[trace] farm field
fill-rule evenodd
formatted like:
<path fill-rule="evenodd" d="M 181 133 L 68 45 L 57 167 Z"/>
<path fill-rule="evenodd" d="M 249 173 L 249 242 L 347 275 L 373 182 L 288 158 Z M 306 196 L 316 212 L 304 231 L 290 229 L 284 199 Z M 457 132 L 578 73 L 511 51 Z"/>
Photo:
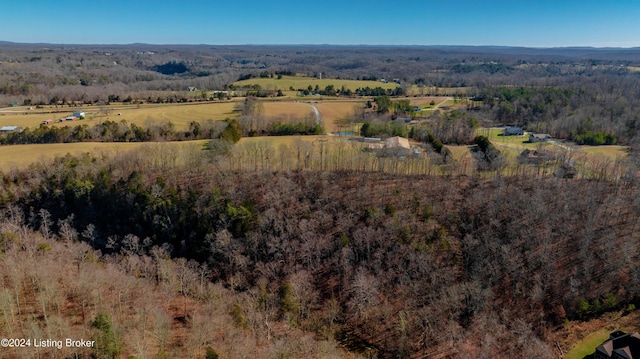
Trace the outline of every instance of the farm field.
<path fill-rule="evenodd" d="M 89 124 L 93 121 L 101 121 L 105 120 L 118 121 L 125 120 L 129 123 L 134 123 L 141 126 L 152 123 L 163 123 L 171 121 L 178 129 L 187 128 L 191 121 L 222 120 L 227 117 L 234 117 L 235 102 L 222 102 L 218 103 L 195 103 L 179 104 L 121 105 L 105 106 L 101 107 L 91 106 L 81 107 L 49 108 L 20 112 L 0 111 L 0 126 L 15 125 L 23 127 L 37 127 L 46 119 L 56 120 L 62 117 L 71 116 L 74 111 L 82 110 L 87 114 L 85 120 L 79 120 L 71 122 L 54 123 L 53 126 L 76 125 L 83 122 Z"/>
<path fill-rule="evenodd" d="M 612 145 L 595 146 L 577 145 L 571 142 L 566 143 L 559 141 L 558 145 L 548 142 L 531 143 L 527 142 L 529 138 L 528 134 L 520 136 L 502 136 L 503 130 L 500 128 L 481 128 L 477 130 L 477 134 L 488 137 L 493 144 L 497 146 L 499 150 L 506 149 L 513 151 L 522 151 L 525 149 L 534 150 L 541 149 L 548 149 L 554 151 L 562 151 L 569 147 L 575 153 L 587 154 L 596 157 L 604 157 L 613 160 L 620 158 L 626 157 L 628 154 L 626 146 Z"/>
<path fill-rule="evenodd" d="M 185 129 L 189 127 L 189 123 L 193 121 L 203 122 L 209 120 L 223 120 L 228 117 L 237 117 L 240 112 L 234 111 L 239 102 L 214 102 L 212 103 L 201 103 L 146 105 L 119 105 L 104 107 L 89 106 L 80 108 L 47 108 L 29 111 L 24 108 L 0 111 L 0 126 L 9 126 L 14 125 L 24 127 L 37 127 L 46 119 L 56 120 L 62 117 L 70 116 L 73 112 L 82 109 L 86 114 L 86 119 L 69 122 L 54 123 L 53 126 L 76 125 L 82 123 L 91 125 L 91 121 L 102 121 L 106 120 L 117 121 L 125 121 L 141 126 L 160 123 L 172 122 L 177 129 Z M 263 105 L 264 110 L 263 115 L 270 117 L 297 117 L 301 118 L 312 115 L 312 109 L 308 104 L 289 101 L 270 102 L 266 101 Z"/>
<path fill-rule="evenodd" d="M 321 79 L 309 77 L 289 76 L 284 76 L 280 79 L 274 78 L 255 78 L 234 82 L 233 85 L 240 87 L 248 87 L 252 85 L 258 85 L 264 89 L 269 89 L 287 91 L 292 87 L 297 90 L 311 86 L 315 88 L 316 84 L 320 89 L 324 89 L 331 84 L 338 90 L 343 86 L 347 89 L 354 91 L 358 88 L 370 87 L 371 88 L 380 87 L 384 89 L 393 89 L 399 86 L 395 83 L 384 83 L 380 81 L 347 80 L 341 79 Z M 295 91 L 292 93 L 295 95 Z"/>
<path fill-rule="evenodd" d="M 292 117 L 301 119 L 308 116 L 314 116 L 312 108 L 310 104 L 302 102 L 284 101 L 275 101 L 273 102 L 262 102 L 264 107 L 264 111 L 263 115 L 267 117 L 272 117 L 276 118 L 281 117 Z"/>
<path fill-rule="evenodd" d="M 322 115 L 324 127 L 327 132 L 335 132 L 341 130 L 337 124 L 338 121 L 345 118 L 353 118 L 355 107 L 363 107 L 366 101 L 332 101 L 328 102 L 320 102 L 315 105 Z M 348 129 L 343 129 L 343 131 L 351 131 Z"/>
<path fill-rule="evenodd" d="M 50 160 L 57 156 L 63 156 L 67 154 L 76 155 L 83 153 L 100 153 L 115 154 L 139 149 L 143 147 L 159 146 L 159 143 L 123 142 L 83 142 L 81 143 L 51 144 L 38 144 L 22 145 L 0 146 L 0 171 L 6 171 L 12 168 L 24 168 L 35 162 Z M 189 141 L 162 143 L 162 145 L 177 146 L 182 147 L 193 146 L 200 149 L 208 140 L 200 140 L 198 141 Z"/>

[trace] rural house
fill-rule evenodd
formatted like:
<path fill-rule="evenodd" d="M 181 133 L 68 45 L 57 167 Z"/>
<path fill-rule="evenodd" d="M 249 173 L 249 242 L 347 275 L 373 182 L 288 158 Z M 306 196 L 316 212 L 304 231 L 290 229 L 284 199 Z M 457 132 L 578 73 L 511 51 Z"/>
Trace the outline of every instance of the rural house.
<path fill-rule="evenodd" d="M 505 136 L 519 136 L 524 135 L 524 129 L 521 127 L 513 126 L 509 126 L 505 128 L 503 134 Z"/>
<path fill-rule="evenodd" d="M 76 111 L 73 113 L 73 117 L 75 117 L 79 119 L 84 119 L 85 117 L 85 112 L 81 111 Z"/>
<path fill-rule="evenodd" d="M 397 148 L 410 149 L 410 145 L 408 139 L 397 136 L 385 139 L 385 148 L 389 149 L 393 148 Z"/>
<path fill-rule="evenodd" d="M 384 145 L 381 155 L 386 156 L 407 156 L 411 155 L 411 147 L 407 138 L 404 138 L 396 136 L 392 137 L 386 139 Z"/>
<path fill-rule="evenodd" d="M 640 358 L 640 334 L 636 333 L 629 334 L 621 331 L 616 331 L 611 333 L 609 339 L 597 347 L 593 357 L 595 359 L 635 359 Z"/>
<path fill-rule="evenodd" d="M 529 142 L 533 143 L 534 142 L 545 142 L 551 140 L 551 136 L 548 134 L 531 134 L 529 138 Z"/>

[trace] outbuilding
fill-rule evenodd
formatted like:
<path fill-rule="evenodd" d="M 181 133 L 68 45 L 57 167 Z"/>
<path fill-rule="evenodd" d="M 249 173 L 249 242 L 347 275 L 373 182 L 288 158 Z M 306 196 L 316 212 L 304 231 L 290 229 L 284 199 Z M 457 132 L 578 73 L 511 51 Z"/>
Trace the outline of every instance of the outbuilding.
<path fill-rule="evenodd" d="M 545 142 L 551 140 L 551 136 L 548 134 L 531 134 L 529 137 L 529 142 Z"/>
<path fill-rule="evenodd" d="M 503 135 L 506 136 L 519 136 L 524 135 L 524 129 L 521 127 L 513 126 L 509 126 L 505 128 L 504 131 Z"/>
<path fill-rule="evenodd" d="M 24 129 L 23 128 L 19 126 L 2 126 L 4 127 L 0 127 L 0 133 L 5 133 L 20 132 Z"/>

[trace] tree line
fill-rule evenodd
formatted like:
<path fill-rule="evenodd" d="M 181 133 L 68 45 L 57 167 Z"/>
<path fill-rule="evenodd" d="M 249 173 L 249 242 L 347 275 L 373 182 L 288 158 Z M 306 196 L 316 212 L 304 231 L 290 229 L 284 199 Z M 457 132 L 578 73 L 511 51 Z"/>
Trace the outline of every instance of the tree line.
<path fill-rule="evenodd" d="M 125 119 L 119 122 L 107 120 L 92 126 L 81 124 L 74 126 L 50 126 L 44 125 L 34 128 L 27 128 L 23 130 L 0 135 L 0 145 L 59 143 L 86 142 L 138 142 L 161 141 L 176 141 L 206 139 L 211 139 L 220 137 L 227 138 L 234 138 L 236 143 L 243 131 L 235 119 L 227 119 L 223 121 L 207 121 L 203 123 L 192 121 L 187 130 L 180 131 L 170 122 L 154 125 L 144 128 L 133 123 L 127 123 Z M 227 132 L 232 130 L 234 134 Z"/>

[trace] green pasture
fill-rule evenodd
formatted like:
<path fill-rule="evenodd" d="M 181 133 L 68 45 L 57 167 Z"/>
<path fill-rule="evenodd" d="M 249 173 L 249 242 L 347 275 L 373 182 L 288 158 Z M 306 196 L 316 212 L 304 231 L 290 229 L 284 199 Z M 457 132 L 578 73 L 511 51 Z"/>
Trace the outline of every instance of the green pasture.
<path fill-rule="evenodd" d="M 289 76 L 283 76 L 280 80 L 276 77 L 272 78 L 254 78 L 235 82 L 233 85 L 240 87 L 248 87 L 252 85 L 258 85 L 263 89 L 267 89 L 289 91 L 292 86 L 294 90 L 301 89 L 306 89 L 310 85 L 313 89 L 316 86 L 323 90 L 328 86 L 332 85 L 337 89 L 345 88 L 354 91 L 358 88 L 370 87 L 371 88 L 380 87 L 384 89 L 395 89 L 398 85 L 394 83 L 384 83 L 380 81 L 373 81 L 351 80 L 325 78 L 321 79 L 309 77 Z"/>
<path fill-rule="evenodd" d="M 590 334 L 586 337 L 574 345 L 574 346 L 564 357 L 564 359 L 582 359 L 587 356 L 594 353 L 596 347 L 609 338 L 610 331 L 606 329 L 603 329 L 596 332 Z"/>

